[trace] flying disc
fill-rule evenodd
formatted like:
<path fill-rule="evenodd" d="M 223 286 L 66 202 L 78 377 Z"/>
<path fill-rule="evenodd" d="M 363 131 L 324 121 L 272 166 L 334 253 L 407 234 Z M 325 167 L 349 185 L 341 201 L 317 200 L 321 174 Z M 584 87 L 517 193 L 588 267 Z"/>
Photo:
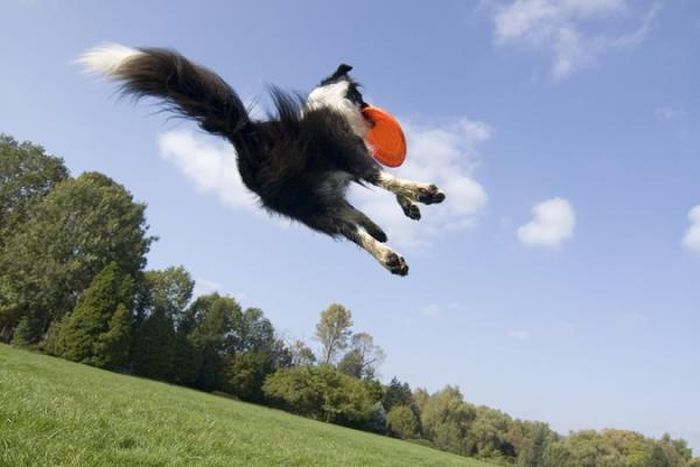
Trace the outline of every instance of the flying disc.
<path fill-rule="evenodd" d="M 373 123 L 365 138 L 371 150 L 372 155 L 378 162 L 389 167 L 398 167 L 404 162 L 407 150 L 405 136 L 399 123 L 393 115 L 377 107 L 369 106 L 362 110 L 363 115 Z"/>

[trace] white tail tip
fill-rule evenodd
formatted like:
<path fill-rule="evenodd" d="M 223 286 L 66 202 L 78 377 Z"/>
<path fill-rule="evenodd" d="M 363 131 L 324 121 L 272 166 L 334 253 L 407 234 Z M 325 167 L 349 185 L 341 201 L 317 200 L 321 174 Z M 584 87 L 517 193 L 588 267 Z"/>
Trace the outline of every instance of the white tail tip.
<path fill-rule="evenodd" d="M 89 72 L 93 72 L 112 77 L 119 78 L 120 74 L 119 70 L 122 65 L 133 58 L 144 53 L 135 49 L 118 44 L 111 43 L 98 46 L 91 49 L 80 55 L 76 62 Z"/>

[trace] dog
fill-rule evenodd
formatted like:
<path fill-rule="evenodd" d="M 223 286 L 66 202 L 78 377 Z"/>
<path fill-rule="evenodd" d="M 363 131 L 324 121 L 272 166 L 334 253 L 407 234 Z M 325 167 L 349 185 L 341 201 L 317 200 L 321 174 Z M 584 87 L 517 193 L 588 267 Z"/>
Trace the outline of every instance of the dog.
<path fill-rule="evenodd" d="M 346 193 L 350 183 L 378 186 L 392 192 L 406 216 L 418 221 L 422 215 L 416 203 L 430 204 L 443 202 L 445 195 L 435 185 L 397 178 L 387 172 L 373 159 L 370 148 L 364 139 L 373 123 L 363 116 L 362 109 L 368 106 L 360 91 L 360 86 L 349 74 L 351 65 L 342 64 L 309 93 L 307 98 L 272 87 L 270 92 L 277 113 L 266 121 L 253 119 L 236 92 L 217 74 L 189 60 L 174 50 L 158 48 L 131 48 L 116 44 L 109 44 L 91 49 L 79 57 L 78 62 L 90 71 L 104 75 L 121 83 L 120 92 L 135 98 L 154 97 L 159 99 L 165 110 L 197 122 L 204 131 L 227 139 L 236 149 L 238 170 L 244 185 L 258 196 L 262 206 L 270 212 L 280 214 L 333 237 L 348 239 L 368 252 L 391 273 L 404 276 L 409 272 L 404 258 L 386 245 L 387 235 L 375 222 L 348 202 Z"/>

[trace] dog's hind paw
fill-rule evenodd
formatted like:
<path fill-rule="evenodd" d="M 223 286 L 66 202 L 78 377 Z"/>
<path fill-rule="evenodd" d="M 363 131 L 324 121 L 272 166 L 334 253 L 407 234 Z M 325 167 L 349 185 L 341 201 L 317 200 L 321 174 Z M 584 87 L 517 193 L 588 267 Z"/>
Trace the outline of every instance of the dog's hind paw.
<path fill-rule="evenodd" d="M 440 203 L 444 201 L 446 197 L 444 193 L 440 191 L 436 185 L 428 185 L 430 186 L 418 188 L 417 193 L 417 201 L 427 205 Z"/>
<path fill-rule="evenodd" d="M 404 258 L 396 253 L 389 253 L 383 263 L 386 268 L 393 274 L 401 276 L 407 276 L 409 268 Z"/>

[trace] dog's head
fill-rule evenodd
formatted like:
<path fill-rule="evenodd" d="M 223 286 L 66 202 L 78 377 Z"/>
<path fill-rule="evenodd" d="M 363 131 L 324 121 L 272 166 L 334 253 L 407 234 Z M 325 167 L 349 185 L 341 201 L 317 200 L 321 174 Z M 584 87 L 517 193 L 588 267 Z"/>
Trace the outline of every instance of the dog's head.
<path fill-rule="evenodd" d="M 359 90 L 360 85 L 347 74 L 352 70 L 352 66 L 343 63 L 339 65 L 335 72 L 323 80 L 309 95 L 307 101 L 307 108 L 312 109 L 326 107 L 334 109 L 345 117 L 355 133 L 363 138 L 369 128 L 369 123 L 362 115 L 362 109 L 368 106 Z"/>

